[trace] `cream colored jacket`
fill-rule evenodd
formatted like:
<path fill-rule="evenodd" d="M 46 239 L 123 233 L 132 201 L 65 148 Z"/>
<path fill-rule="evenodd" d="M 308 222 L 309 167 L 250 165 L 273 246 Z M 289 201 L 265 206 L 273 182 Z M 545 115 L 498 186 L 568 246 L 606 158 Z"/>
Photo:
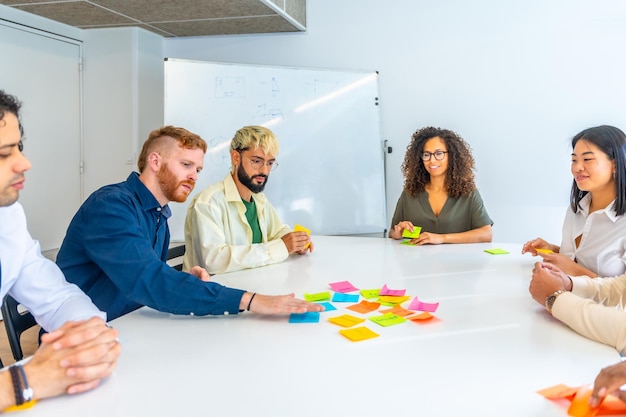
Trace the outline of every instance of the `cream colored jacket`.
<path fill-rule="evenodd" d="M 572 277 L 573 288 L 571 292 L 561 294 L 555 301 L 552 310 L 553 316 L 560 320 L 579 333 L 589 338 L 614 347 L 622 354 L 626 354 L 626 313 L 623 302 L 626 297 L 626 274 L 611 278 Z"/>
<path fill-rule="evenodd" d="M 184 270 L 188 271 L 193 266 L 200 265 L 212 274 L 222 273 L 263 266 L 283 261 L 289 256 L 288 251 L 281 237 L 293 230 L 281 222 L 276 212 L 263 193 L 254 194 L 262 237 L 262 243 L 252 244 L 252 232 L 245 215 L 245 208 L 230 172 L 222 182 L 212 184 L 195 196 L 188 208 L 185 223 L 185 238 L 186 250 L 183 265 Z"/>

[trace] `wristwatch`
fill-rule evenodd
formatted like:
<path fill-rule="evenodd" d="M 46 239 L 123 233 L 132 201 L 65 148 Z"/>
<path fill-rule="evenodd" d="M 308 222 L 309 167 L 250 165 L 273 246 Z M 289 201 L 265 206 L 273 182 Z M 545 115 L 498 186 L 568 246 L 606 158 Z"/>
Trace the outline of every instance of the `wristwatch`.
<path fill-rule="evenodd" d="M 568 291 L 562 289 L 557 291 L 556 291 L 547 297 L 546 296 L 545 306 L 548 312 L 552 313 L 552 308 L 554 303 L 558 296 Z"/>

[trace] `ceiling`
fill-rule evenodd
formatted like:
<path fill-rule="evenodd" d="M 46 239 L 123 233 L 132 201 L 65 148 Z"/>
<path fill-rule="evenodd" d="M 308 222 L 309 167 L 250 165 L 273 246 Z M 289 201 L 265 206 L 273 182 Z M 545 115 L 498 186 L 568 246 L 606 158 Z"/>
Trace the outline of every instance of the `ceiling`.
<path fill-rule="evenodd" d="M 214 35 L 292 32 L 306 31 L 306 0 L 88 0 L 0 0 L 1 4 L 83 29 L 121 27 L 140 27 L 167 37 L 204 36 Z"/>

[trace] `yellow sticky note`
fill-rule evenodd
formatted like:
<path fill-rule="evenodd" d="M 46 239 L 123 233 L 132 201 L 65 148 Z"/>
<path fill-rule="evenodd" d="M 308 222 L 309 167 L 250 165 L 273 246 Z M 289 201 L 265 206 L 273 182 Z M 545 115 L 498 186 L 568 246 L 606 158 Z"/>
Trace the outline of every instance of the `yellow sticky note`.
<path fill-rule="evenodd" d="M 365 319 L 352 316 L 348 314 L 343 314 L 345 315 L 337 316 L 328 319 L 330 322 L 338 325 L 344 327 L 350 327 L 361 323 L 366 320 Z"/>
<path fill-rule="evenodd" d="M 339 333 L 350 340 L 355 342 L 373 338 L 377 337 L 380 335 L 363 326 L 351 329 L 340 330 Z"/>
<path fill-rule="evenodd" d="M 411 298 L 410 296 L 379 296 L 378 300 L 384 305 L 387 306 L 391 306 L 403 303 Z"/>
<path fill-rule="evenodd" d="M 413 231 L 412 232 L 405 229 L 403 229 L 402 236 L 403 238 L 414 239 L 419 237 L 421 231 L 421 227 L 417 226 L 415 226 Z"/>
<path fill-rule="evenodd" d="M 311 235 L 311 231 L 308 229 L 299 224 L 295 224 L 294 229 L 294 231 L 299 231 L 306 232 L 309 236 Z M 310 245 L 310 243 L 308 243 L 305 247 L 305 249 L 308 249 Z"/>
<path fill-rule="evenodd" d="M 555 253 L 552 250 L 548 249 L 535 248 L 535 251 L 539 253 L 549 254 L 551 253 Z"/>
<path fill-rule="evenodd" d="M 28 409 L 33 407 L 37 402 L 37 400 L 33 400 L 26 402 L 21 405 L 13 405 L 8 407 L 3 410 L 4 412 L 17 411 Z"/>

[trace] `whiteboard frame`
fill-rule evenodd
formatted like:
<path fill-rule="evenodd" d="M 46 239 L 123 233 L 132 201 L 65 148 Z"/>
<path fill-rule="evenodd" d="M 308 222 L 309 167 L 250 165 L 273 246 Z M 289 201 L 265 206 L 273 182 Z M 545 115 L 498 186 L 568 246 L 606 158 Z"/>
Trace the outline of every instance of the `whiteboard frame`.
<path fill-rule="evenodd" d="M 202 136 L 209 144 L 204 170 L 200 175 L 195 189 L 186 204 L 170 204 L 173 214 L 169 222 L 173 240 L 184 240 L 184 220 L 188 203 L 195 194 L 210 184 L 222 180 L 230 169 L 229 145 L 235 130 L 246 125 L 262 125 L 274 130 L 279 140 L 278 169 L 270 174 L 265 193 L 283 221 L 293 227 L 297 222 L 312 230 L 313 234 L 338 235 L 386 234 L 387 228 L 384 143 L 381 137 L 378 73 L 374 71 L 288 67 L 174 59 L 165 58 L 165 96 L 164 105 L 165 123 L 184 127 Z M 316 134 L 315 141 L 307 136 Z M 308 104 L 296 106 L 296 101 Z"/>

